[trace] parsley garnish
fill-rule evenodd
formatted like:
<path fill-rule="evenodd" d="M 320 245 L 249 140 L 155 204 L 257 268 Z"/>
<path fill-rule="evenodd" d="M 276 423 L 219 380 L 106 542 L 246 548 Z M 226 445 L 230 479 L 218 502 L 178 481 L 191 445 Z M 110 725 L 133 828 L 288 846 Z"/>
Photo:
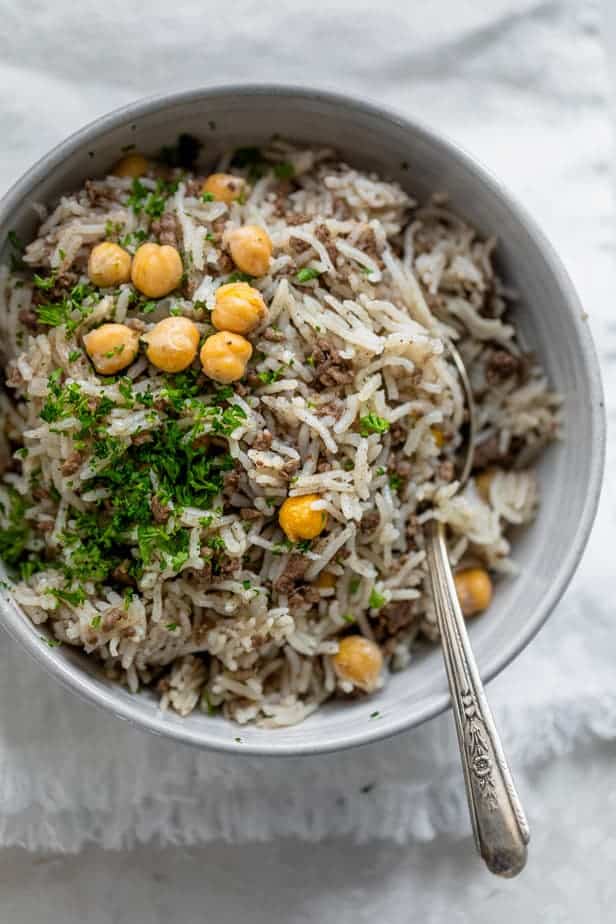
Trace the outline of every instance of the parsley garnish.
<path fill-rule="evenodd" d="M 86 598 L 85 592 L 80 588 L 73 591 L 69 590 L 53 589 L 47 590 L 46 593 L 54 597 L 59 601 L 65 602 L 70 604 L 76 606 L 84 602 Z"/>
<path fill-rule="evenodd" d="M 300 269 L 296 275 L 296 281 L 301 284 L 305 283 L 309 281 L 318 277 L 322 272 L 312 267 L 305 267 Z"/>
<path fill-rule="evenodd" d="M 359 588 L 361 581 L 360 577 L 355 576 L 350 579 L 349 584 L 349 591 L 351 594 L 355 594 Z"/>
<path fill-rule="evenodd" d="M 206 203 L 210 202 L 215 201 L 215 197 L 211 192 L 207 191 L 206 191 L 202 193 L 200 197 L 202 201 Z"/>
<path fill-rule="evenodd" d="M 372 588 L 369 599 L 369 607 L 375 609 L 379 609 L 383 606 L 387 599 L 381 593 L 376 590 L 376 588 Z"/>
<path fill-rule="evenodd" d="M 359 419 L 360 430 L 360 434 L 365 437 L 372 433 L 383 433 L 388 431 L 390 427 L 390 422 L 374 413 L 371 413 Z"/>
<path fill-rule="evenodd" d="M 90 620 L 90 626 L 95 629 L 99 628 L 101 624 L 102 617 L 100 614 L 95 616 Z"/>
<path fill-rule="evenodd" d="M 81 350 L 74 350 L 69 352 L 68 357 L 68 361 L 71 363 L 79 359 L 82 355 Z"/>
<path fill-rule="evenodd" d="M 295 172 L 293 164 L 286 162 L 281 162 L 274 165 L 272 169 L 276 177 L 281 180 L 288 179 L 294 176 Z"/>
<path fill-rule="evenodd" d="M 227 276 L 227 283 L 238 282 L 245 282 L 249 283 L 252 282 L 254 277 L 246 273 L 238 271 L 236 271 Z"/>
<path fill-rule="evenodd" d="M 79 283 L 71 289 L 70 293 L 60 301 L 37 306 L 36 310 L 39 322 L 53 328 L 65 324 L 67 333 L 72 334 L 81 323 L 93 311 L 93 306 L 89 303 L 96 290 L 88 283 Z"/>

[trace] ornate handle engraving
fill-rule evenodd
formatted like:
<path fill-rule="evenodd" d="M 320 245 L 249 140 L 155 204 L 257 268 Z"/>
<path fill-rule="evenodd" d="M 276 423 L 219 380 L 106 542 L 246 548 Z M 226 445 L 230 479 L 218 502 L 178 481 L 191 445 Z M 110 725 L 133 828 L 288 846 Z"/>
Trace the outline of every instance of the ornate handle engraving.
<path fill-rule="evenodd" d="M 483 689 L 466 630 L 464 619 L 459 606 L 447 554 L 442 523 L 432 520 L 427 533 L 427 558 L 437 619 L 439 627 L 457 731 L 471 817 L 477 848 L 492 873 L 509 877 L 517 875 L 525 866 L 529 837 L 528 825 L 512 779 Z"/>

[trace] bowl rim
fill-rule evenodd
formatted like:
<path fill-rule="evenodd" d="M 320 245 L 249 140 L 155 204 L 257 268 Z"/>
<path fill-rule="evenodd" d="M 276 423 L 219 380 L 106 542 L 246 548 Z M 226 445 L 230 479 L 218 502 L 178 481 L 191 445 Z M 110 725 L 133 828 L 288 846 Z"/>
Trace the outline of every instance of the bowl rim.
<path fill-rule="evenodd" d="M 408 117 L 387 106 L 332 89 L 293 84 L 240 83 L 213 85 L 143 97 L 99 117 L 74 132 L 43 155 L 14 183 L 0 200 L 0 228 L 4 227 L 10 213 L 30 192 L 33 187 L 65 160 L 87 144 L 127 121 L 133 122 L 146 115 L 192 103 L 233 95 L 302 99 L 308 102 L 320 101 L 394 124 L 419 136 L 429 144 L 437 147 L 491 191 L 526 229 L 562 293 L 563 303 L 574 327 L 582 365 L 586 373 L 591 397 L 591 429 L 595 441 L 590 451 L 590 471 L 582 513 L 575 536 L 550 586 L 532 615 L 521 627 L 508 649 L 496 655 L 480 669 L 482 679 L 486 684 L 505 668 L 526 646 L 544 624 L 567 587 L 581 558 L 593 524 L 600 496 L 605 456 L 606 426 L 600 370 L 592 338 L 579 297 L 565 268 L 550 242 L 529 213 L 493 174 L 461 145 L 417 119 Z M 2 595 L 0 601 L 2 624 L 38 663 L 81 698 L 140 728 L 175 741 L 215 751 L 255 756 L 303 756 L 337 751 L 378 741 L 411 729 L 440 714 L 451 706 L 448 692 L 433 697 L 432 702 L 410 718 L 395 712 L 350 733 L 339 734 L 335 743 L 312 740 L 276 744 L 275 731 L 269 740 L 253 741 L 212 738 L 207 729 L 193 730 L 188 722 L 169 724 L 160 710 L 148 715 L 142 714 L 136 702 L 118 697 L 114 684 L 104 687 L 75 664 L 57 658 L 53 649 L 40 644 L 34 625 L 26 621 L 13 601 Z"/>

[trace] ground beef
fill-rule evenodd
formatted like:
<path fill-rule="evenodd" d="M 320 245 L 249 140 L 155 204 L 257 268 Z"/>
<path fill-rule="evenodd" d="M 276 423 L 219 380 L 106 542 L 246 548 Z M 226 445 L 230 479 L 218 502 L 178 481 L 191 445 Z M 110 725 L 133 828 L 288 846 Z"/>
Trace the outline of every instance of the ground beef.
<path fill-rule="evenodd" d="M 165 523 L 169 518 L 171 511 L 167 504 L 162 503 L 158 497 L 155 495 L 151 498 L 150 506 L 155 523 Z"/>
<path fill-rule="evenodd" d="M 111 578 L 117 582 L 124 585 L 131 586 L 135 584 L 134 578 L 130 575 L 128 569 L 131 562 L 127 559 L 113 569 L 111 573 Z"/>
<path fill-rule="evenodd" d="M 297 588 L 289 598 L 289 606 L 290 610 L 297 609 L 303 607 L 317 604 L 320 600 L 320 594 L 319 589 L 311 585 L 307 584 Z"/>
<path fill-rule="evenodd" d="M 80 468 L 83 458 L 82 454 L 78 452 L 74 452 L 62 463 L 60 470 L 63 475 L 72 475 Z"/>
<path fill-rule="evenodd" d="M 414 541 L 416 537 L 418 532 L 421 530 L 421 526 L 416 515 L 412 514 L 407 520 L 405 533 L 407 540 Z"/>
<path fill-rule="evenodd" d="M 336 246 L 334 238 L 328 228 L 324 225 L 319 225 L 315 230 L 315 236 L 323 245 L 329 256 L 331 261 L 335 266 L 339 255 L 339 252 Z"/>
<path fill-rule="evenodd" d="M 87 198 L 91 206 L 96 207 L 103 207 L 108 208 L 112 200 L 111 190 L 101 182 L 90 180 L 85 180 L 85 190 Z"/>
<path fill-rule="evenodd" d="M 300 466 L 300 459 L 291 459 L 284 463 L 282 471 L 285 475 L 289 477 L 293 476 Z"/>
<path fill-rule="evenodd" d="M 372 228 L 368 227 L 363 230 L 356 241 L 355 246 L 368 256 L 375 261 L 379 268 L 383 268 L 384 264 L 380 257 L 377 245 L 376 237 Z"/>
<path fill-rule="evenodd" d="M 218 256 L 218 268 L 221 274 L 225 275 L 233 272 L 235 265 L 230 255 L 226 251 L 221 251 Z"/>
<path fill-rule="evenodd" d="M 166 211 L 159 219 L 155 219 L 151 225 L 151 232 L 158 238 L 160 245 L 169 245 L 179 249 L 182 235 L 181 228 L 175 214 Z"/>
<path fill-rule="evenodd" d="M 498 433 L 474 447 L 475 449 L 473 455 L 473 469 L 479 469 L 486 468 L 494 462 L 502 462 L 506 455 L 500 450 Z"/>
<path fill-rule="evenodd" d="M 309 564 L 309 560 L 305 556 L 298 554 L 291 554 L 288 558 L 285 568 L 281 574 L 274 583 L 274 590 L 281 595 L 288 595 L 294 588 L 296 582 L 302 579 Z"/>
<path fill-rule="evenodd" d="M 404 445 L 408 434 L 404 425 L 399 422 L 395 422 L 391 427 L 389 431 L 391 443 L 392 447 Z"/>
<path fill-rule="evenodd" d="M 309 215 L 305 213 L 286 212 L 284 216 L 286 224 L 290 226 L 296 226 L 304 224 L 310 221 L 311 219 Z"/>
<path fill-rule="evenodd" d="M 444 481 L 449 482 L 453 480 L 455 472 L 455 468 L 453 462 L 450 460 L 445 460 L 438 465 L 437 472 L 438 478 Z"/>
<path fill-rule="evenodd" d="M 78 284 L 79 274 L 72 270 L 65 270 L 60 272 L 55 276 L 53 286 L 47 289 L 35 289 L 33 293 L 32 300 L 34 305 L 48 304 L 53 302 L 62 301 L 74 286 Z"/>
<path fill-rule="evenodd" d="M 337 399 L 334 399 L 315 408 L 315 414 L 319 416 L 331 416 L 338 420 L 342 415 L 343 411 L 343 407 Z"/>
<path fill-rule="evenodd" d="M 407 459 L 397 459 L 396 457 L 392 457 L 388 464 L 388 471 L 396 474 L 404 478 L 410 477 L 412 470 L 412 465 Z"/>
<path fill-rule="evenodd" d="M 238 558 L 233 558 L 225 556 L 220 561 L 218 566 L 219 570 L 219 575 L 222 577 L 229 577 L 241 568 L 241 560 Z"/>
<path fill-rule="evenodd" d="M 146 324 L 141 319 L 137 318 L 130 318 L 126 320 L 125 319 L 124 324 L 131 329 L 140 333 L 146 331 Z"/>
<path fill-rule="evenodd" d="M 230 471 L 229 471 L 224 474 L 224 489 L 231 494 L 235 492 L 239 486 L 241 475 L 241 469 L 236 468 Z"/>
<path fill-rule="evenodd" d="M 266 330 L 262 332 L 262 337 L 266 340 L 272 342 L 281 342 L 285 339 L 285 335 L 281 331 L 270 328 L 266 328 Z"/>
<path fill-rule="evenodd" d="M 199 197 L 204 183 L 203 179 L 198 179 L 194 178 L 186 181 L 186 196 L 191 197 Z"/>
<path fill-rule="evenodd" d="M 25 381 L 20 371 L 16 365 L 11 365 L 8 371 L 5 379 L 7 386 L 14 388 L 20 388 L 25 385 Z"/>
<path fill-rule="evenodd" d="M 312 355 L 314 362 L 314 374 L 313 385 L 318 388 L 332 388 L 337 386 L 351 384 L 354 379 L 354 373 L 348 360 L 340 356 L 340 352 L 324 338 L 318 338 Z"/>
<path fill-rule="evenodd" d="M 293 236 L 291 236 L 289 243 L 290 251 L 296 255 L 299 255 L 311 249 L 311 244 L 303 240 Z"/>
<path fill-rule="evenodd" d="M 331 466 L 329 462 L 325 460 L 320 460 L 317 465 L 317 469 L 316 470 L 318 474 L 327 472 L 331 470 Z"/>
<path fill-rule="evenodd" d="M 39 326 L 37 313 L 31 308 L 21 308 L 18 314 L 18 318 L 20 323 L 29 330 L 34 332 L 38 330 Z"/>
<path fill-rule="evenodd" d="M 240 516 L 243 520 L 248 521 L 254 520 L 259 518 L 264 515 L 257 509 L 248 507 L 244 507 L 239 509 Z"/>
<path fill-rule="evenodd" d="M 386 638 L 397 635 L 402 630 L 408 627 L 414 620 L 410 601 L 397 601 L 391 603 L 380 609 L 372 622 L 376 639 L 381 642 Z"/>
<path fill-rule="evenodd" d="M 360 527 L 363 532 L 369 533 L 375 531 L 380 523 L 380 515 L 378 511 L 368 511 L 363 514 L 360 524 Z"/>
<path fill-rule="evenodd" d="M 519 358 L 504 350 L 492 350 L 488 355 L 485 370 L 486 381 L 490 385 L 498 385 L 503 381 L 513 376 L 517 376 L 521 368 L 521 363 Z"/>
<path fill-rule="evenodd" d="M 254 438 L 251 448 L 258 451 L 268 451 L 271 447 L 273 438 L 271 433 L 269 430 L 265 429 Z"/>

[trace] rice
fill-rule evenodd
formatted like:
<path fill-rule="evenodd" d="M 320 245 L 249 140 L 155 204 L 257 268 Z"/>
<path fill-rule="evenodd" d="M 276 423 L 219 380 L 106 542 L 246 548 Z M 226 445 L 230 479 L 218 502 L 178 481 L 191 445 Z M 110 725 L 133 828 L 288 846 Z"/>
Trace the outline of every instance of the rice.
<path fill-rule="evenodd" d="M 135 691 L 151 687 L 163 706 L 186 716 L 196 708 L 272 728 L 299 722 L 330 697 L 365 694 L 334 665 L 341 638 L 358 633 L 378 643 L 387 671 L 406 668 L 417 644 L 438 637 L 426 580 L 423 523 L 435 516 L 447 524 L 450 558 L 458 570 L 477 565 L 495 574 L 515 570 L 507 532 L 534 519 L 539 495 L 531 464 L 545 445 L 559 435 L 559 403 L 536 360 L 525 354 L 516 336 L 514 299 L 493 270 L 494 239 L 485 241 L 438 198 L 419 208 L 398 185 L 349 167 L 327 149 L 301 149 L 278 140 L 265 150 L 230 152 L 217 166 L 244 180 L 242 198 L 227 204 L 199 195 L 206 173 L 152 162 L 149 174 L 136 181 L 115 176 L 94 180 L 42 213 L 38 236 L 18 255 L 14 269 L 0 269 L 0 307 L 8 389 L 0 398 L 3 425 L 0 443 L 0 554 L 13 571 L 9 590 L 34 624 L 48 626 L 52 640 L 80 648 L 99 661 L 108 678 Z M 274 245 L 269 273 L 250 281 L 268 305 L 268 318 L 250 337 L 254 352 L 244 380 L 224 389 L 201 373 L 198 359 L 188 371 L 166 376 L 142 353 L 115 379 L 97 374 L 83 349 L 83 336 L 105 322 L 127 323 L 144 333 L 170 314 L 192 319 L 202 339 L 213 333 L 210 316 L 219 286 L 235 278 L 228 252 L 229 233 L 247 222 L 265 228 Z M 118 242 L 132 255 L 144 241 L 165 242 L 170 233 L 182 256 L 184 277 L 174 294 L 148 301 L 129 282 L 103 291 L 89 284 L 86 267 L 91 246 L 103 240 Z M 457 494 L 456 463 L 464 442 L 464 397 L 445 345 L 454 338 L 471 374 L 479 421 L 474 478 Z M 326 517 L 326 528 L 312 541 L 290 543 L 278 524 L 278 510 L 286 497 L 319 496 L 312 506 Z"/>

